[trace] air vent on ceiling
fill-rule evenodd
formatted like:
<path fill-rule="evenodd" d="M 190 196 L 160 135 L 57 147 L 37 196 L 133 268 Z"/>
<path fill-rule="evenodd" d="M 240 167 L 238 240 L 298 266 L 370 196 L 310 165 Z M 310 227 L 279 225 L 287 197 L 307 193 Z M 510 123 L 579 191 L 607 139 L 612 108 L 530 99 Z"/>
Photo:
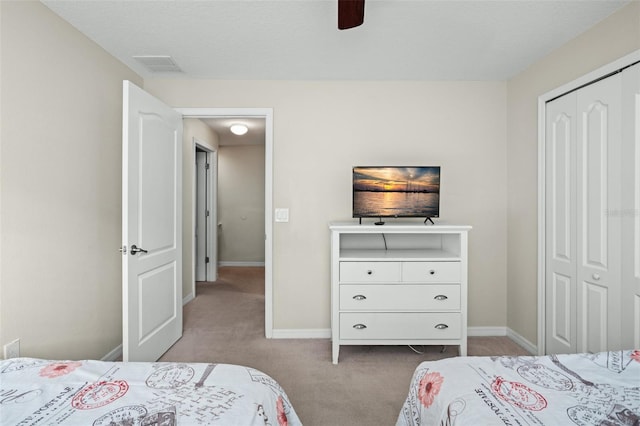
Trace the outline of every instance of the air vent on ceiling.
<path fill-rule="evenodd" d="M 133 58 L 140 62 L 148 69 L 152 72 L 157 73 L 178 73 L 183 72 L 173 59 L 169 56 L 133 56 Z"/>

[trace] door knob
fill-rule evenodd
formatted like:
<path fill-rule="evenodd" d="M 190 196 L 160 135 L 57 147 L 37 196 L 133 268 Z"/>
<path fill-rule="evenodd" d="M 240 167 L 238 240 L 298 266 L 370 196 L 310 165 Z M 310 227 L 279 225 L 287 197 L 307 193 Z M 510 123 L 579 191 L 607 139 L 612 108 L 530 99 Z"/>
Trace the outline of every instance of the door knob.
<path fill-rule="evenodd" d="M 595 272 L 592 276 L 594 280 L 598 280 L 600 279 L 600 275 L 596 273 Z"/>
<path fill-rule="evenodd" d="M 144 249 L 137 247 L 135 244 L 130 247 L 130 252 L 133 256 L 134 255 L 139 252 L 148 253 L 148 251 Z"/>

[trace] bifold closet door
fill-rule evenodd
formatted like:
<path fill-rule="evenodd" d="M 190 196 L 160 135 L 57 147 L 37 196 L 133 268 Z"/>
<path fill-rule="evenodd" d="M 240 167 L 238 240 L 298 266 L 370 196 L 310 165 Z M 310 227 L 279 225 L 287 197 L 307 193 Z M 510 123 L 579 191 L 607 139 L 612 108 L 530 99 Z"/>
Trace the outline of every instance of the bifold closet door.
<path fill-rule="evenodd" d="M 623 138 L 622 174 L 622 208 L 620 213 L 623 230 L 622 237 L 622 335 L 622 346 L 627 349 L 640 349 L 640 63 L 623 71 L 622 75 L 623 95 L 622 103 L 623 107 L 623 122 L 622 126 Z"/>
<path fill-rule="evenodd" d="M 621 294 L 621 224 L 619 212 L 621 207 L 621 150 L 622 146 L 621 111 L 622 85 L 619 73 L 580 89 L 576 93 L 577 122 L 576 131 L 576 227 L 577 271 L 576 280 L 577 324 L 577 352 L 596 352 L 621 349 L 621 316 L 620 312 Z"/>
<path fill-rule="evenodd" d="M 574 353 L 577 347 L 576 328 L 576 192 L 575 164 L 576 126 L 576 93 L 572 92 L 547 104 L 546 109 L 546 180 L 545 184 L 546 200 L 546 247 L 545 306 L 546 340 L 545 344 L 547 353 Z"/>

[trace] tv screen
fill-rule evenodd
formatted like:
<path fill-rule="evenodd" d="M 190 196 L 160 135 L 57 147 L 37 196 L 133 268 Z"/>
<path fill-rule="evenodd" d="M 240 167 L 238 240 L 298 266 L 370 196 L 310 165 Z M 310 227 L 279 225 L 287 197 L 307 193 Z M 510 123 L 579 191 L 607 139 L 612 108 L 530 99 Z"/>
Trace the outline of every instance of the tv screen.
<path fill-rule="evenodd" d="M 418 167 L 389 167 L 359 166 L 353 168 L 353 218 L 374 217 L 414 217 L 431 218 L 439 216 L 440 166 Z"/>

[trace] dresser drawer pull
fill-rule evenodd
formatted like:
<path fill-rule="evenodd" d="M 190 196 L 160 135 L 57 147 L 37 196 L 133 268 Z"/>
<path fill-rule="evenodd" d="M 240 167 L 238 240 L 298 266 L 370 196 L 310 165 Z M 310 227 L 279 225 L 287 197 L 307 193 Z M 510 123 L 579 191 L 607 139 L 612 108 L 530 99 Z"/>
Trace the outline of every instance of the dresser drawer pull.
<path fill-rule="evenodd" d="M 354 298 L 352 299 L 360 301 L 362 300 L 364 300 L 367 298 L 363 295 L 356 295 L 352 297 Z"/>
<path fill-rule="evenodd" d="M 438 295 L 434 297 L 435 300 L 442 301 L 446 300 L 449 298 L 445 295 Z"/>
<path fill-rule="evenodd" d="M 356 329 L 361 330 L 367 328 L 366 325 L 362 324 L 357 324 L 353 325 L 353 328 Z"/>
<path fill-rule="evenodd" d="M 373 271 L 371 270 L 367 270 L 367 272 L 365 272 L 369 275 L 372 275 L 373 273 Z"/>
<path fill-rule="evenodd" d="M 429 273 L 430 275 L 434 275 L 436 271 L 434 270 L 430 270 Z"/>
<path fill-rule="evenodd" d="M 443 330 L 448 328 L 448 325 L 444 324 L 440 323 L 442 324 L 437 324 L 435 327 L 436 329 Z"/>

